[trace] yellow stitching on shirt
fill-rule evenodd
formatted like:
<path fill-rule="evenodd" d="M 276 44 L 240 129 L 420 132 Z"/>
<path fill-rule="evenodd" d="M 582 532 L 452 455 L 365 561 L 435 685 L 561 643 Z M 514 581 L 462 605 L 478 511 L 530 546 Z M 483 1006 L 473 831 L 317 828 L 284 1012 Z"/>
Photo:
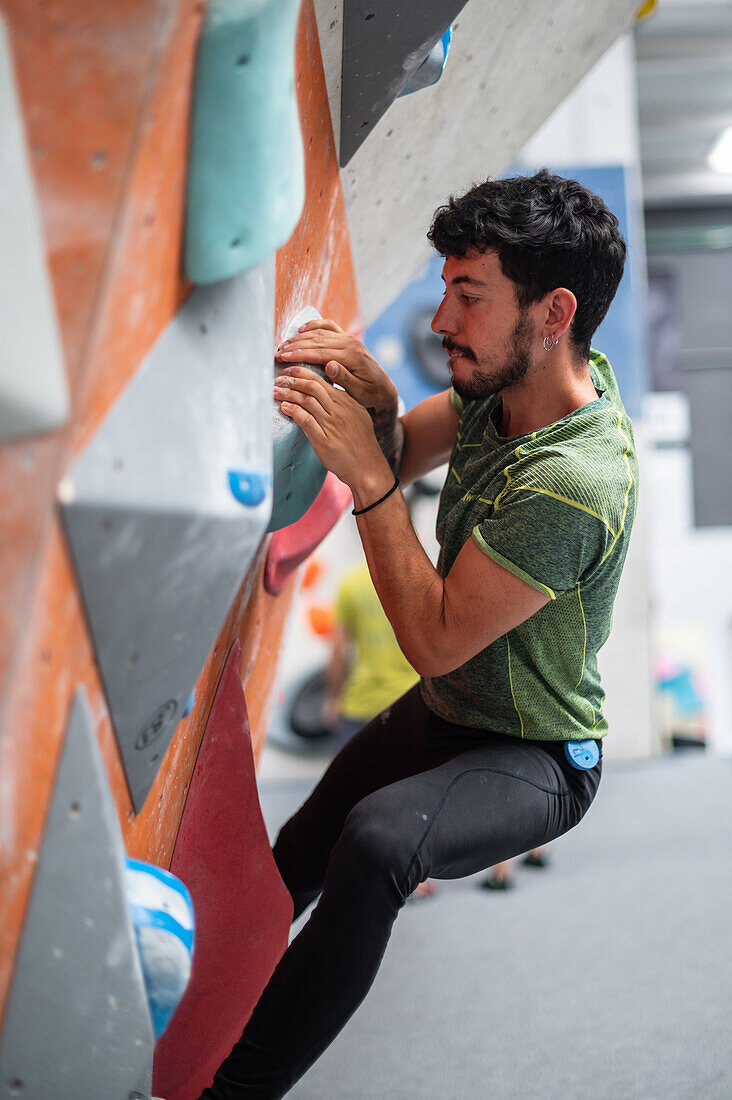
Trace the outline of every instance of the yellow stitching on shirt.
<path fill-rule="evenodd" d="M 599 520 L 608 530 L 615 540 L 618 536 L 604 517 L 587 506 L 579 502 L 548 490 L 531 485 L 521 485 L 514 488 L 513 492 L 524 491 L 535 492 L 559 501 L 584 512 Z"/>
<path fill-rule="evenodd" d="M 522 715 L 517 705 L 514 690 L 511 669 L 511 653 L 509 636 L 506 635 L 507 648 L 508 654 L 508 664 L 509 682 L 513 701 L 515 709 L 520 721 L 521 733 L 521 737 L 524 738 L 524 727 Z"/>
<path fill-rule="evenodd" d="M 579 680 L 575 686 L 575 691 L 578 690 L 583 678 L 586 656 L 587 634 L 587 625 L 581 597 L 581 581 L 577 581 L 577 590 L 579 603 L 582 614 L 584 629 L 583 654 L 582 659 L 582 666 Z M 597 717 L 596 710 L 588 698 L 583 701 L 585 701 L 590 708 L 593 719 L 593 724 L 592 729 L 596 729 Z"/>
<path fill-rule="evenodd" d="M 627 436 L 622 429 L 622 414 L 618 412 L 617 427 L 618 431 L 625 444 L 625 449 L 623 455 L 627 470 L 629 479 L 625 494 L 623 511 L 619 530 L 615 535 L 613 541 L 601 560 L 600 565 L 604 562 L 616 545 L 618 540 L 624 529 L 624 525 L 626 520 L 629 502 L 629 495 L 634 483 L 634 480 L 628 457 L 630 450 L 630 442 Z"/>
<path fill-rule="evenodd" d="M 581 581 L 577 581 L 577 591 L 580 609 L 582 614 L 584 632 L 582 662 L 580 676 L 575 687 L 575 692 L 578 688 L 582 681 L 584 674 L 584 669 L 586 657 L 587 631 L 587 625 L 581 597 Z"/>
<path fill-rule="evenodd" d="M 496 511 L 499 508 L 501 499 L 508 490 L 511 480 L 510 467 L 508 467 L 503 471 L 506 479 L 506 484 L 501 492 L 496 497 L 494 507 Z M 521 444 L 513 451 L 517 461 L 521 458 L 520 451 Z"/>

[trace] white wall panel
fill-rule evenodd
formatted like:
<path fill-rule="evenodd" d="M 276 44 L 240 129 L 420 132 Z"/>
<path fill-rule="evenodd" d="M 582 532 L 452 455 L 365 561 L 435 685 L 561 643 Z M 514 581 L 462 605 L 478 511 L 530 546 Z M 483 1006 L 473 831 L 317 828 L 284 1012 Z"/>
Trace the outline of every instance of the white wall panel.
<path fill-rule="evenodd" d="M 639 0 L 598 0 L 588 5 L 558 0 L 551 6 L 531 0 L 470 0 L 454 24 L 453 44 L 444 75 L 437 85 L 395 101 L 342 172 L 342 179 L 364 322 L 367 326 L 407 283 L 430 250 L 425 235 L 434 211 L 450 193 L 459 192 L 478 180 L 503 172 L 526 141 L 613 42 L 631 26 Z M 339 133 L 342 0 L 316 0 L 316 10 L 335 135 Z"/>

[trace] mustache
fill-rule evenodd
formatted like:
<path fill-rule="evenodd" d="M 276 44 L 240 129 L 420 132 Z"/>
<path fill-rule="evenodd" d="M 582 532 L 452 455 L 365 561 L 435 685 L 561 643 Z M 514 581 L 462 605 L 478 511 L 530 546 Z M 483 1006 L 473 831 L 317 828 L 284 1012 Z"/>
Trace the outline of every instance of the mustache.
<path fill-rule="evenodd" d="M 443 348 L 449 353 L 451 354 L 456 352 L 468 359 L 475 361 L 475 355 L 469 347 L 459 344 L 447 337 L 444 337 L 442 341 Z"/>

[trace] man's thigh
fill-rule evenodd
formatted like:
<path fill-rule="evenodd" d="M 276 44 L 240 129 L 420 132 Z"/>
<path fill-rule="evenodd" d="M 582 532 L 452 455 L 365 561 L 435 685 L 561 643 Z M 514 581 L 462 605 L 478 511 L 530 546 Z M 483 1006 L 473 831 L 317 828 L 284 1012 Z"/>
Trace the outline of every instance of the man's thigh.
<path fill-rule="evenodd" d="M 331 851 L 339 836 L 349 812 L 360 802 L 374 792 L 424 768 L 425 728 L 431 717 L 416 686 L 356 733 L 336 756 L 306 801 L 281 830 L 274 851 L 283 879 L 291 892 L 302 891 L 312 895 L 320 891 Z"/>
<path fill-rule="evenodd" d="M 393 873 L 404 876 L 403 887 L 405 897 L 426 877 L 451 878 L 464 877 L 550 841 L 576 824 L 592 800 L 593 791 L 578 799 L 576 787 L 568 781 L 564 769 L 546 752 L 534 744 L 489 734 L 482 745 L 468 750 L 429 770 L 399 780 L 367 796 L 354 811 L 364 829 L 378 823 L 383 845 L 391 852 Z"/>

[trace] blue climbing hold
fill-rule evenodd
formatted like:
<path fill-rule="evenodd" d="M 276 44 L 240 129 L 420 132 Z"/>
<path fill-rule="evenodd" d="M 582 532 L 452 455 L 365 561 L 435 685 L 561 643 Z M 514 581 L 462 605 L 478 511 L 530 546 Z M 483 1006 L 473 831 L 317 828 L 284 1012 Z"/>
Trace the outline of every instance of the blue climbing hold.
<path fill-rule="evenodd" d="M 194 917 L 192 900 L 186 887 L 176 876 L 154 865 L 127 857 L 126 884 L 129 910 L 135 933 L 155 1034 L 158 1039 L 165 1029 L 185 990 L 190 976 L 194 938 Z"/>
<path fill-rule="evenodd" d="M 249 507 L 255 507 L 261 504 L 269 494 L 272 483 L 272 477 L 269 471 L 263 470 L 228 470 L 229 485 L 232 493 L 239 503 Z"/>
<path fill-rule="evenodd" d="M 599 749 L 595 740 L 585 740 L 581 741 L 566 741 L 564 747 L 565 755 L 570 764 L 574 767 L 580 770 L 589 770 L 596 766 L 600 756 Z"/>
<path fill-rule="evenodd" d="M 439 81 L 444 71 L 447 60 L 452 39 L 452 28 L 451 26 L 432 48 L 400 93 L 401 97 L 434 85 Z"/>
<path fill-rule="evenodd" d="M 196 63 L 188 181 L 184 265 L 186 277 L 199 284 L 230 278 L 259 264 L 289 238 L 299 218 L 304 200 L 304 164 L 294 79 L 294 49 L 299 0 L 210 0 L 201 34 Z"/>

